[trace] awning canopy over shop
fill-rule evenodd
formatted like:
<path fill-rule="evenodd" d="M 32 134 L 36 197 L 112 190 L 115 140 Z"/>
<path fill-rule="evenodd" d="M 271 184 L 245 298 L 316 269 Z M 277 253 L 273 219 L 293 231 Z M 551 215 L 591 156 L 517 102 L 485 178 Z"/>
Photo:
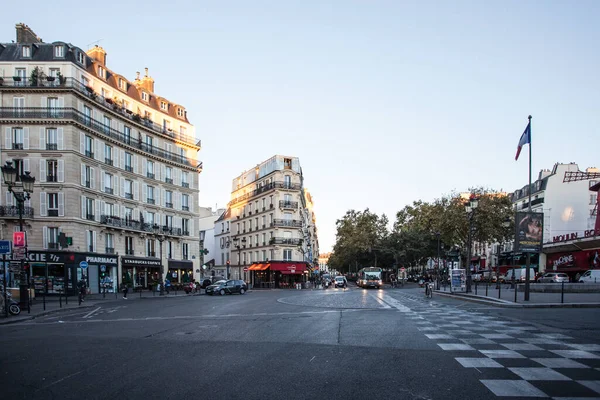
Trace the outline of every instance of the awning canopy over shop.
<path fill-rule="evenodd" d="M 286 262 L 273 262 L 269 264 L 272 271 L 280 271 L 283 273 L 294 270 L 297 271 L 294 273 L 303 273 L 306 269 L 306 264 L 304 263 Z"/>
<path fill-rule="evenodd" d="M 168 263 L 168 268 L 171 269 L 186 269 L 190 270 L 193 269 L 193 262 L 189 260 L 169 260 Z"/>
<path fill-rule="evenodd" d="M 270 264 L 266 263 L 268 264 L 255 264 L 249 267 L 248 270 L 256 271 L 260 271 L 265 270 L 269 268 Z"/>
<path fill-rule="evenodd" d="M 282 275 L 300 275 L 304 273 L 304 271 L 294 270 L 293 271 L 295 272 L 292 272 L 292 270 L 284 270 L 280 271 Z"/>
<path fill-rule="evenodd" d="M 543 253 L 550 254 L 554 253 L 567 252 L 579 251 L 586 250 L 591 250 L 600 248 L 600 237 L 595 236 L 587 238 L 565 242 L 560 242 L 548 244 L 544 244 L 543 249 Z"/>

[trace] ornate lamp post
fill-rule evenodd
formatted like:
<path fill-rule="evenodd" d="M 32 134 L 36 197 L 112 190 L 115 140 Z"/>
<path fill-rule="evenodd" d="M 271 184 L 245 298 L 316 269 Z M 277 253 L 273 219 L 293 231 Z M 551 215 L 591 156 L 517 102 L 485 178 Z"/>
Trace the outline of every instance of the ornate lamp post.
<path fill-rule="evenodd" d="M 473 219 L 476 210 L 478 206 L 478 199 L 476 196 L 472 195 L 469 200 L 469 201 L 465 207 L 467 213 L 469 224 L 467 250 L 466 288 L 466 292 L 469 293 L 471 292 L 471 253 L 472 241 Z"/>
<path fill-rule="evenodd" d="M 233 238 L 234 245 L 238 251 L 238 263 L 239 275 L 241 278 L 241 251 L 242 247 L 245 248 L 246 244 L 246 239 L 245 237 L 240 240 L 237 236 Z M 229 279 L 229 264 L 227 267 L 227 272 L 228 278 L 226 279 Z"/>
<path fill-rule="evenodd" d="M 5 166 L 0 167 L 4 182 L 8 187 L 8 191 L 12 193 L 17 202 L 19 217 L 19 222 L 20 232 L 24 232 L 23 227 L 23 221 L 24 205 L 25 201 L 29 199 L 34 190 L 35 177 L 30 176 L 30 171 L 24 171 L 24 174 L 18 176 L 18 172 L 17 168 L 13 167 L 12 162 L 7 161 Z M 19 287 L 21 307 L 27 306 L 29 311 L 29 303 L 28 280 L 27 272 L 24 267 L 24 260 L 22 257 L 20 265 L 20 282 Z M 27 242 L 25 239 L 25 257 L 27 257 Z"/>

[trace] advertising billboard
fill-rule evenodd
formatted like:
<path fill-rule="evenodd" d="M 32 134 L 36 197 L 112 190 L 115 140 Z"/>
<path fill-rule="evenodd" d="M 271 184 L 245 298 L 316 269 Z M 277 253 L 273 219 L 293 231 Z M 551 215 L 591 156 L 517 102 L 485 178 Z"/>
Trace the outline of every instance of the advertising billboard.
<path fill-rule="evenodd" d="M 520 252 L 538 253 L 542 250 L 543 230 L 543 213 L 533 212 L 516 212 L 516 228 L 515 251 Z"/>

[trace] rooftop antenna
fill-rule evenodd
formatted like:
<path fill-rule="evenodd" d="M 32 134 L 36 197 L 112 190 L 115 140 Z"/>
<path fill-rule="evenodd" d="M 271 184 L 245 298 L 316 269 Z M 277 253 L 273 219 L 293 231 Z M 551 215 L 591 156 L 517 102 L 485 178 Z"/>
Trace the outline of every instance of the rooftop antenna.
<path fill-rule="evenodd" d="M 87 47 L 88 49 L 92 47 L 92 45 L 97 45 L 104 39 L 98 39 L 98 40 L 91 43 L 87 45 Z"/>

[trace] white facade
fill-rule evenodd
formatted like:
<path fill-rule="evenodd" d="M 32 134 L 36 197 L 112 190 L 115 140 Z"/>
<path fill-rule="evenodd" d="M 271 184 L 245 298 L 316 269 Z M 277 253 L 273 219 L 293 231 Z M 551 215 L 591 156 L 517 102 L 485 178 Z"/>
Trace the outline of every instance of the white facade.
<path fill-rule="evenodd" d="M 215 239 L 215 222 L 225 211 L 225 209 L 218 209 L 215 211 L 210 207 L 200 207 L 199 212 L 199 231 L 204 234 L 204 239 L 201 243 L 200 249 L 208 249 L 208 254 L 200 257 L 201 263 L 201 270 L 196 278 L 198 281 L 201 277 L 206 276 L 210 269 L 210 265 L 206 265 L 217 256 L 217 249 Z"/>

